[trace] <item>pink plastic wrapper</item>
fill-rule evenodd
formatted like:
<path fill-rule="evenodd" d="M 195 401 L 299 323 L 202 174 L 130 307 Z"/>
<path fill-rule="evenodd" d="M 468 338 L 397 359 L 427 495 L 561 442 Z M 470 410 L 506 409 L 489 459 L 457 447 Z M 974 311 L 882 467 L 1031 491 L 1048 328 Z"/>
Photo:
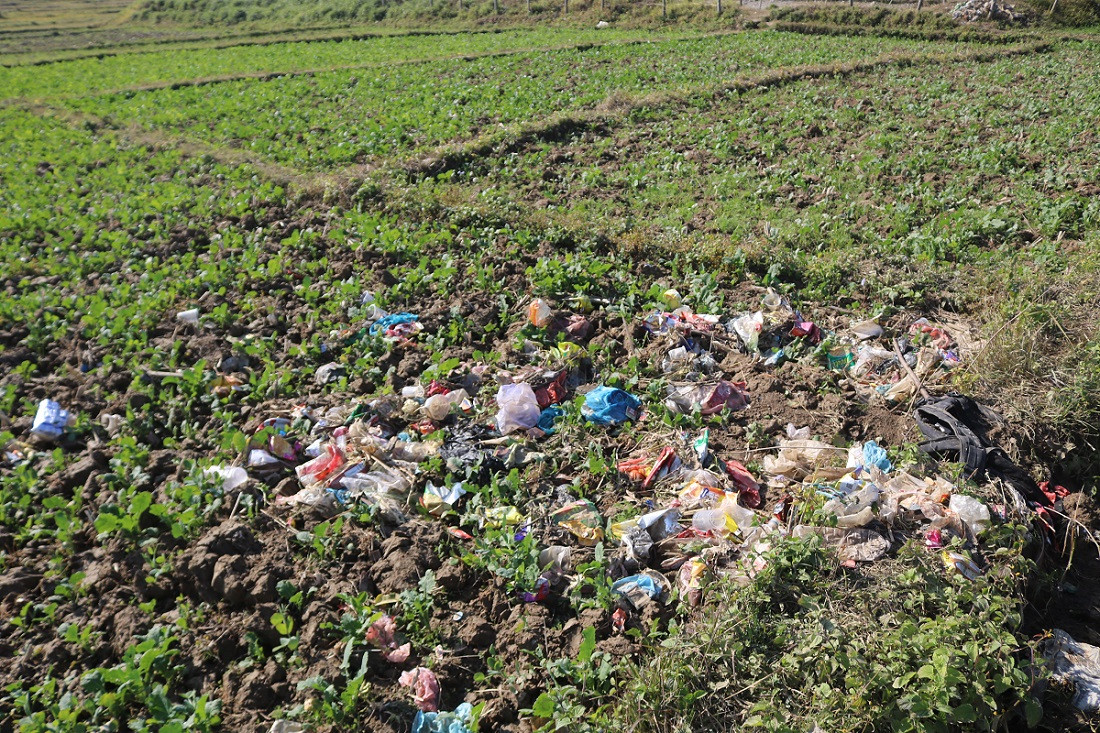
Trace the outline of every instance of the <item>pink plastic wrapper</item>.
<path fill-rule="evenodd" d="M 381 649 L 384 658 L 393 663 L 400 663 L 406 661 L 411 653 L 411 644 L 407 642 L 402 645 L 398 646 L 395 638 L 396 630 L 395 620 L 388 615 L 384 615 L 372 624 L 368 629 L 366 635 L 366 641 Z"/>
<path fill-rule="evenodd" d="M 710 394 L 701 404 L 701 414 L 706 415 L 715 414 L 727 407 L 735 411 L 747 408 L 749 401 L 746 382 L 730 382 L 722 379 L 714 388 Z"/>
<path fill-rule="evenodd" d="M 422 667 L 417 668 L 403 672 L 399 679 L 399 683 L 403 686 L 411 687 L 413 691 L 414 702 L 419 709 L 424 712 L 438 712 L 438 703 L 440 692 L 439 683 L 432 670 Z"/>

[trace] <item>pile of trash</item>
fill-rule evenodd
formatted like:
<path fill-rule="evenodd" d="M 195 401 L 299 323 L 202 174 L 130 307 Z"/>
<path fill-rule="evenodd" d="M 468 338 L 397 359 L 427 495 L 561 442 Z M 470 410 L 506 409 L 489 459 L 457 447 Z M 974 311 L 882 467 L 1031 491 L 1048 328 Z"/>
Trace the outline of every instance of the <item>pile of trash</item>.
<path fill-rule="evenodd" d="M 950 14 L 953 20 L 963 22 L 994 21 L 1014 23 L 1023 21 L 1027 15 L 1018 11 L 1010 4 L 996 0 L 967 0 L 956 5 Z"/>
<path fill-rule="evenodd" d="M 929 398 L 928 386 L 942 382 L 965 356 L 948 330 L 921 317 L 891 336 L 874 320 L 859 320 L 830 330 L 811 321 L 778 294 L 768 290 L 757 310 L 727 316 L 695 313 L 673 289 L 637 320 L 663 377 L 660 388 L 634 395 L 619 377 L 601 381 L 583 356 L 594 331 L 591 301 L 574 298 L 574 312 L 555 310 L 549 302 L 534 298 L 526 308 L 518 353 L 531 359 L 528 365 L 510 368 L 466 363 L 357 403 L 327 408 L 299 405 L 266 415 L 245 426 L 248 446 L 233 464 L 209 466 L 205 472 L 229 491 L 256 479 L 273 488 L 271 503 L 278 509 L 306 508 L 327 517 L 354 506 L 368 509 L 380 527 L 401 525 L 415 516 L 446 524 L 448 534 L 464 542 L 493 527 L 542 540 L 539 578 L 529 587 L 515 588 L 517 602 L 538 603 L 576 587 L 573 558 L 580 548 L 610 547 L 607 580 L 617 601 L 609 621 L 618 632 L 640 624 L 644 608 L 676 599 L 698 606 L 710 582 L 721 575 L 746 584 L 768 565 L 773 548 L 788 538 L 820 537 L 846 567 L 880 560 L 914 537 L 942 560 L 945 572 L 966 583 L 984 573 L 980 539 L 993 522 L 1039 512 L 1065 494 L 1061 487 L 1038 486 L 974 428 L 978 405 L 961 397 Z M 732 419 L 753 402 L 747 383 L 724 373 L 725 356 L 735 351 L 772 367 L 789 360 L 815 363 L 841 374 L 864 400 L 914 406 L 925 452 L 964 464 L 969 478 L 1002 478 L 1004 489 L 995 502 L 976 497 L 971 484 L 895 464 L 887 449 L 872 440 L 842 446 L 817 440 L 808 427 L 789 424 L 783 437 L 766 448 L 713 450 L 709 427 L 679 428 L 678 424 L 717 425 L 716 418 Z M 645 503 L 636 516 L 610 518 L 580 492 L 568 466 L 581 466 L 589 458 L 580 441 L 612 437 L 631 424 L 628 453 L 615 456 L 616 485 Z M 552 455 L 557 467 L 552 496 L 524 506 L 467 506 L 470 494 L 516 468 L 547 462 Z M 464 729 L 470 711 L 438 712 L 438 683 L 429 669 L 420 666 L 401 675 L 419 709 L 415 730 Z M 366 297 L 367 325 L 339 335 L 343 340 L 376 337 L 398 344 L 414 339 L 422 327 L 415 313 L 384 313 Z M 393 619 L 383 618 L 371 637 L 392 664 L 405 663 L 411 650 L 394 642 Z M 52 440 L 60 437 L 69 419 L 59 404 L 43 402 L 34 431 Z M 318 370 L 317 384 L 328 384 L 342 368 L 335 361 Z M 698 421 L 677 421 L 674 416 L 698 416 Z"/>

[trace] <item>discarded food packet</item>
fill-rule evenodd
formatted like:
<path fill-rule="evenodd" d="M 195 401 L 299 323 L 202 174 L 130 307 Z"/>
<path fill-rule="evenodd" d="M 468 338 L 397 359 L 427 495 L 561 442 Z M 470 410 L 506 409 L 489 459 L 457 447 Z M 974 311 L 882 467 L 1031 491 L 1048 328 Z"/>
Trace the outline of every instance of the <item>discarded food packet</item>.
<path fill-rule="evenodd" d="M 587 500 L 582 499 L 566 505 L 552 512 L 551 517 L 559 525 L 571 532 L 582 545 L 594 546 L 603 539 L 602 518 L 594 504 Z"/>
<path fill-rule="evenodd" d="M 694 450 L 701 466 L 705 467 L 707 462 L 709 446 L 709 428 L 704 428 L 702 432 L 699 436 L 693 443 Z"/>
<path fill-rule="evenodd" d="M 66 410 L 62 409 L 59 403 L 48 399 L 44 399 L 39 403 L 30 434 L 44 440 L 54 441 L 61 437 L 65 427 L 73 423 L 73 416 Z"/>
<path fill-rule="evenodd" d="M 524 591 L 520 593 L 521 599 L 526 603 L 534 603 L 539 602 L 548 597 L 550 588 L 550 583 L 547 577 L 541 576 L 536 581 L 534 592 Z"/>
<path fill-rule="evenodd" d="M 944 551 L 942 555 L 943 562 L 949 571 L 953 570 L 960 574 L 968 580 L 974 580 L 980 576 L 982 571 L 973 561 L 965 555 L 956 552 Z"/>
<path fill-rule="evenodd" d="M 420 500 L 420 504 L 431 514 L 438 517 L 449 511 L 466 492 L 461 482 L 455 483 L 452 487 L 436 486 L 429 481 Z"/>
<path fill-rule="evenodd" d="M 611 592 L 621 595 L 635 610 L 639 610 L 651 601 L 660 599 L 664 591 L 663 578 L 659 582 L 653 573 L 627 576 L 616 581 L 612 584 Z"/>

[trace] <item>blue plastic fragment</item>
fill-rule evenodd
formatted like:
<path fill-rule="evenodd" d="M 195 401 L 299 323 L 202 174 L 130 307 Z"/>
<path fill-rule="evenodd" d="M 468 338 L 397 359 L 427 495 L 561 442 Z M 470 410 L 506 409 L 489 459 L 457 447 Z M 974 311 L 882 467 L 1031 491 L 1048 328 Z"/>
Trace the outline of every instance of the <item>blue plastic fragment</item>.
<path fill-rule="evenodd" d="M 383 333 L 390 328 L 396 325 L 418 321 L 419 316 L 405 312 L 384 316 L 369 327 L 369 334 L 373 336 L 381 332 Z"/>
<path fill-rule="evenodd" d="M 473 715 L 472 706 L 468 703 L 462 703 L 456 707 L 453 712 L 417 712 L 413 722 L 412 733 L 471 733 L 469 726 L 472 722 Z"/>
<path fill-rule="evenodd" d="M 611 589 L 615 593 L 626 594 L 635 587 L 642 590 L 651 598 L 656 599 L 661 595 L 662 590 L 651 576 L 643 574 L 638 574 L 624 577 L 614 582 Z"/>
<path fill-rule="evenodd" d="M 616 424 L 637 418 L 642 404 L 639 399 L 620 389 L 602 386 L 588 393 L 581 411 L 588 421 L 600 424 Z"/>
<path fill-rule="evenodd" d="M 885 450 L 872 440 L 864 443 L 863 448 L 863 464 L 865 468 L 875 467 L 886 473 L 890 472 L 894 468 L 891 462 L 888 458 Z"/>
<path fill-rule="evenodd" d="M 538 428 L 548 435 L 553 435 L 556 431 L 554 424 L 556 420 L 565 414 L 564 410 L 556 406 L 550 406 L 541 411 L 537 424 Z"/>

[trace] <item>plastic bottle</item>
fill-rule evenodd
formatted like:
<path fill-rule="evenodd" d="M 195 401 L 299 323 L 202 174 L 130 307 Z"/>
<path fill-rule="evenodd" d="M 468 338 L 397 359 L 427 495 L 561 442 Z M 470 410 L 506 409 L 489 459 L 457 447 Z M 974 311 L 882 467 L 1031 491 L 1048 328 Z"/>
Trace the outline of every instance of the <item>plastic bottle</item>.
<path fill-rule="evenodd" d="M 719 509 L 703 509 L 697 511 L 692 520 L 692 525 L 694 529 L 703 532 L 711 531 L 720 534 L 733 533 L 738 527 L 735 521 L 723 511 Z"/>

